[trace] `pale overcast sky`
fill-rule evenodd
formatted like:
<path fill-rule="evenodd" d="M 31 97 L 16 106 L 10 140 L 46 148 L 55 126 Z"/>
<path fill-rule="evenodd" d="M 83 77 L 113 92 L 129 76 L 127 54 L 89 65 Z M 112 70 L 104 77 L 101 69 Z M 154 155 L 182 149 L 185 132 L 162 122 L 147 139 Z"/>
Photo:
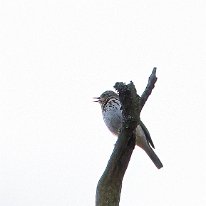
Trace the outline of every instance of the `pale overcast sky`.
<path fill-rule="evenodd" d="M 156 152 L 164 164 L 164 169 L 158 170 L 143 151 L 136 147 L 124 179 L 120 206 L 183 206 L 206 206 L 206 138 L 204 130 L 206 119 L 205 99 L 206 85 L 206 0 L 181 0 L 134 1 L 60 0 L 41 1 L 17 0 L 1 0 L 0 5 L 0 206 L 94 206 L 96 185 L 104 170 L 114 146 L 116 139 L 107 129 L 102 119 L 100 106 L 92 102 L 92 97 L 100 95 L 105 90 L 112 89 L 116 81 L 128 82 L 133 81 L 139 94 L 143 92 L 153 67 L 157 67 L 158 82 L 142 112 L 142 119 L 150 132 L 156 148 Z"/>

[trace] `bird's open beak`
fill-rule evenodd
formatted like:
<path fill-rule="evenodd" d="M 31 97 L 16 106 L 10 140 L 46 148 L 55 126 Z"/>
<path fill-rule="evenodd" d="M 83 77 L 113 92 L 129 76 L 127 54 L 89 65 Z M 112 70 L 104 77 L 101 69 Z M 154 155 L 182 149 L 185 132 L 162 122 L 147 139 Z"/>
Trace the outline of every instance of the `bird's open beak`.
<path fill-rule="evenodd" d="M 93 99 L 96 99 L 92 102 L 99 102 L 100 101 L 100 97 L 93 97 Z"/>

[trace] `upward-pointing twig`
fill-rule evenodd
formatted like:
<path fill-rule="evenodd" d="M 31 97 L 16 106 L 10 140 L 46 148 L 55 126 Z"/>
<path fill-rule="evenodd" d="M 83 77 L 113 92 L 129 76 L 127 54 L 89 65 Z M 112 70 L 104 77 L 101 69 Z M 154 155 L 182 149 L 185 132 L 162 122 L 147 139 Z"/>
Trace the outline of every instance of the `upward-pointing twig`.
<path fill-rule="evenodd" d="M 155 86 L 156 80 L 157 82 L 156 71 L 156 67 L 154 67 L 152 73 L 149 78 L 148 81 L 148 83 L 146 87 L 144 92 L 142 93 L 140 101 L 140 112 L 144 106 L 144 105 L 148 98 L 151 94 L 152 91 Z"/>

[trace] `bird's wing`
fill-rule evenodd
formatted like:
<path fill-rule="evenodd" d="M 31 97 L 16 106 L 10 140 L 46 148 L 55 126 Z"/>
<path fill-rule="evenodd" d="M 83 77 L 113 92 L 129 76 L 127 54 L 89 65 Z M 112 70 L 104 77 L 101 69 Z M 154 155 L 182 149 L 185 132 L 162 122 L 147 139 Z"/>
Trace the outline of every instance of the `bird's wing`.
<path fill-rule="evenodd" d="M 140 125 L 145 134 L 148 144 L 150 144 L 154 149 L 155 147 L 152 140 L 149 132 L 145 125 L 144 125 L 142 121 L 140 121 Z"/>

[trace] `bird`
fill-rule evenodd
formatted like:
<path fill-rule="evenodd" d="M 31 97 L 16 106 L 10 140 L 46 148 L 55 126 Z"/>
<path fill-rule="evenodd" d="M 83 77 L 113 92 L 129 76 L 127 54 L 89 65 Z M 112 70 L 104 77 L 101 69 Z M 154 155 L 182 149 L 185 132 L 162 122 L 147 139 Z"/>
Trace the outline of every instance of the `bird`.
<path fill-rule="evenodd" d="M 109 90 L 108 90 L 104 92 L 98 97 L 94 97 L 94 102 L 98 102 L 101 106 L 102 113 L 103 119 L 106 125 L 111 132 L 112 133 L 117 136 L 120 132 L 120 131 L 122 124 L 123 119 L 121 105 L 119 98 L 119 95 L 113 91 Z M 149 132 L 145 125 L 144 125 L 142 121 L 140 121 L 140 124 L 136 127 L 135 131 L 136 139 L 136 145 L 143 149 L 150 158 L 156 167 L 159 169 L 163 167 L 163 165 L 159 158 L 154 151 L 155 147 L 152 140 Z"/>

